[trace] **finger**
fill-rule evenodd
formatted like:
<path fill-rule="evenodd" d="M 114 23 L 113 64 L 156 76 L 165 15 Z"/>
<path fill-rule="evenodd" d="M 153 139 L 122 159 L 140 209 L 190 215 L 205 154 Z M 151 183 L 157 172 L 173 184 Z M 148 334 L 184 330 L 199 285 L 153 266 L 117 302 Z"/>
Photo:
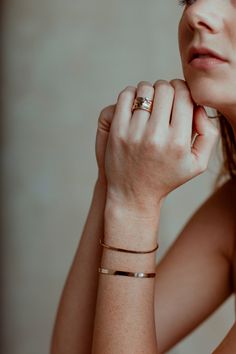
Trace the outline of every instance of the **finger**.
<path fill-rule="evenodd" d="M 146 124 L 150 116 L 150 112 L 140 109 L 136 109 L 133 113 L 132 118 L 130 122 L 129 133 L 132 137 L 138 140 L 142 137 L 146 127 Z M 138 84 L 137 89 L 136 97 L 140 97 L 145 98 L 152 100 L 153 100 L 154 90 L 152 84 L 146 81 L 143 81 Z"/>
<path fill-rule="evenodd" d="M 122 135 L 126 133 L 129 127 L 130 120 L 132 116 L 132 107 L 133 103 L 136 93 L 136 87 L 131 86 L 127 86 L 123 91 L 122 90 L 118 97 L 111 128 L 113 130 L 117 133 Z"/>
<path fill-rule="evenodd" d="M 190 92 L 187 86 L 183 80 L 176 79 L 169 82 L 175 88 L 175 94 L 172 112 L 171 119 L 171 126 L 173 129 L 173 133 L 176 139 L 180 141 L 184 144 L 184 143 L 191 144 L 192 133 L 193 117 L 194 103 L 191 96 Z"/>
<path fill-rule="evenodd" d="M 152 85 L 152 84 L 146 81 L 141 81 L 138 85 L 137 87 L 136 98 L 139 97 L 146 98 L 153 101 L 154 89 Z M 137 109 L 133 111 L 132 119 L 135 118 L 135 121 L 143 121 L 145 117 L 147 121 L 148 118 L 149 120 L 150 114 L 150 112 L 141 109 Z"/>
<path fill-rule="evenodd" d="M 174 96 L 174 89 L 171 84 L 167 81 L 163 80 L 157 80 L 153 86 L 155 90 L 154 97 L 153 107 L 152 111 L 151 116 L 148 122 L 149 128 L 153 132 L 157 130 L 160 131 L 160 129 L 166 131 L 169 127 L 170 119 L 172 108 Z"/>
<path fill-rule="evenodd" d="M 195 118 L 195 112 L 197 108 L 198 110 L 198 106 L 194 106 L 193 115 L 192 129 L 191 142 L 191 146 L 192 146 L 194 142 L 197 135 L 196 127 L 195 125 L 195 121 L 194 116 Z"/>
<path fill-rule="evenodd" d="M 109 132 L 110 130 L 110 128 L 114 114 L 116 106 L 117 105 L 111 105 L 106 107 L 105 107 L 101 112 L 99 116 L 98 123 L 98 130 L 106 132 Z"/>
<path fill-rule="evenodd" d="M 106 107 L 101 111 L 98 121 L 98 126 L 96 136 L 95 151 L 99 169 L 103 169 L 104 167 L 104 158 L 108 139 L 111 125 L 114 114 L 115 109 L 115 105 L 111 105 Z"/>
<path fill-rule="evenodd" d="M 197 135 L 192 147 L 192 152 L 198 160 L 201 166 L 203 166 L 203 171 L 207 167 L 210 155 L 219 135 L 218 129 L 212 124 L 208 118 L 205 110 L 202 106 L 198 106 L 194 113 L 194 122 L 197 134 Z"/>
<path fill-rule="evenodd" d="M 101 112 L 98 121 L 98 127 L 96 135 L 96 142 L 95 146 L 102 146 L 104 152 L 106 147 L 113 118 L 115 110 L 116 105 L 112 105 L 105 107 Z"/>

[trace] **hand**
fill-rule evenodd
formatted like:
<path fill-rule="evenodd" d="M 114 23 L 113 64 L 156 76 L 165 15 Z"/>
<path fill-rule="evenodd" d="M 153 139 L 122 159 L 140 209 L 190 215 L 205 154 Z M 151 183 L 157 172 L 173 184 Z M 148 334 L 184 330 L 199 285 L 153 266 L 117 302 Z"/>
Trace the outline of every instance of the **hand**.
<path fill-rule="evenodd" d="M 96 137 L 95 152 L 96 150 L 96 157 L 98 168 L 98 179 L 101 184 L 106 186 L 107 185 L 107 181 L 105 173 L 105 153 L 111 124 L 115 109 L 115 105 L 111 105 L 106 107 L 101 111 L 98 121 L 98 125 Z"/>
<path fill-rule="evenodd" d="M 159 80 L 154 85 L 142 81 L 137 87 L 128 87 L 120 93 L 111 123 L 105 156 L 105 173 L 107 180 L 108 198 L 142 211 L 158 208 L 161 202 L 170 192 L 206 170 L 212 150 L 219 134 L 217 129 L 209 120 L 203 107 L 197 106 L 193 101 L 189 89 L 183 80 L 176 79 L 170 82 Z M 154 100 L 152 113 L 141 110 L 132 111 L 133 102 L 136 96 L 148 97 Z M 191 138 L 196 131 L 197 135 L 193 143 Z"/>

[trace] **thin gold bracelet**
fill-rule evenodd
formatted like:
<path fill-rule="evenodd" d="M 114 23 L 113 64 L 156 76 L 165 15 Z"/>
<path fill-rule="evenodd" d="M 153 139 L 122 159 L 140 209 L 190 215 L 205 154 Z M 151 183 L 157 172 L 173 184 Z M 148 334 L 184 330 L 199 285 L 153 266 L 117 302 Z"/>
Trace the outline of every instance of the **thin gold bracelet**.
<path fill-rule="evenodd" d="M 100 239 L 100 245 L 104 247 L 109 249 L 114 250 L 121 252 L 131 253 L 138 254 L 145 254 L 154 252 L 159 248 L 159 244 L 157 244 L 157 245 L 153 250 L 147 251 L 138 251 L 123 249 L 110 246 L 106 244 Z"/>
<path fill-rule="evenodd" d="M 100 267 L 99 266 L 98 271 L 99 273 L 107 275 L 116 275 L 132 277 L 141 278 L 154 278 L 156 275 L 156 273 L 152 273 L 136 272 L 135 273 L 133 272 L 124 271 L 116 270 L 107 269 Z"/>

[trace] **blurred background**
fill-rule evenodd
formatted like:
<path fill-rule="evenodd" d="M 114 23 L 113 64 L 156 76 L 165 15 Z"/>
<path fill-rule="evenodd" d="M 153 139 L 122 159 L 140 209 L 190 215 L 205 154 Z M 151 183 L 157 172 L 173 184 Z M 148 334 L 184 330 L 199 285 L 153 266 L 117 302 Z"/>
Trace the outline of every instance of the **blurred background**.
<path fill-rule="evenodd" d="M 53 323 L 60 295 L 73 257 L 77 247 L 90 204 L 97 173 L 95 154 L 95 139 L 98 115 L 103 107 L 115 103 L 118 94 L 126 85 L 135 85 L 142 80 L 154 82 L 158 79 L 169 80 L 182 77 L 177 38 L 177 26 L 182 11 L 177 1 L 169 0 L 162 1 L 150 0 L 146 3 L 135 0 L 128 1 L 54 0 L 10 0 L 1 2 L 1 113 L 2 189 L 1 287 L 1 352 L 5 354 L 40 354 L 48 352 Z M 163 206 L 160 233 L 161 243 L 157 260 L 161 258 L 188 219 L 196 209 L 209 195 L 219 168 L 220 152 L 217 147 L 207 172 L 184 185 L 170 195 Z M 168 353 L 175 354 L 190 354 L 209 353 L 219 344 L 234 321 L 234 300 L 233 295 L 205 322 Z"/>

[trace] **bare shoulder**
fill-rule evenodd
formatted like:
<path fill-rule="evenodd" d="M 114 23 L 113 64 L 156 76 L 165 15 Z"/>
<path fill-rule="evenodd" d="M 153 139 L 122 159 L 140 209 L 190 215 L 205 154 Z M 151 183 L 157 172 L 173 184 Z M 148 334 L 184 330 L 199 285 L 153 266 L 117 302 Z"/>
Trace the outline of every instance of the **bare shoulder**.
<path fill-rule="evenodd" d="M 230 259 L 231 266 L 233 271 L 232 273 L 233 281 L 233 290 L 235 293 L 236 285 L 236 249 L 235 245 L 236 235 L 235 229 L 236 213 L 236 181 L 232 180 L 228 180 L 217 192 L 213 194 L 212 198 L 216 198 L 219 210 L 221 211 L 224 217 L 223 224 L 224 227 L 232 231 L 224 236 L 226 240 L 225 245 L 226 246 L 225 251 Z M 217 348 L 214 352 L 214 354 L 223 354 L 236 352 L 236 322 L 235 322 L 225 337 Z"/>
<path fill-rule="evenodd" d="M 218 240 L 218 244 L 224 254 L 229 260 L 233 260 L 234 256 L 235 246 L 235 233 L 236 199 L 236 181 L 229 180 L 216 190 L 216 191 L 212 193 L 199 209 L 196 213 L 196 218 L 198 214 L 203 218 L 202 222 L 206 221 L 204 222 L 212 223 L 211 227 L 212 231 L 216 233 L 220 238 Z"/>
<path fill-rule="evenodd" d="M 214 201 L 219 203 L 219 207 L 223 210 L 224 209 L 227 211 L 232 211 L 233 203 L 235 203 L 236 189 L 236 181 L 230 180 L 228 180 L 213 193 L 212 194 L 209 199 L 210 200 Z M 225 204 L 221 204 L 222 201 L 222 203 L 226 202 Z"/>
<path fill-rule="evenodd" d="M 220 225 L 225 231 L 224 246 L 225 244 L 225 251 L 231 260 L 234 254 L 235 248 L 235 228 L 236 222 L 235 224 L 236 214 L 236 181 L 232 180 L 229 180 L 222 185 L 211 197 L 208 202 L 212 205 L 215 215 L 218 220 L 216 224 Z"/>
<path fill-rule="evenodd" d="M 235 203 L 235 199 L 234 199 L 236 195 L 236 180 L 234 180 L 230 179 L 221 186 L 215 193 L 216 194 L 217 194 L 221 197 L 225 197 L 229 199 L 228 201 Z"/>
<path fill-rule="evenodd" d="M 156 267 L 155 296 L 155 317 L 158 343 L 161 353 L 165 353 L 192 331 L 215 311 L 234 291 L 234 281 L 232 272 L 235 244 L 236 183 L 232 181 L 227 181 L 207 198 L 192 215 L 158 263 Z M 232 330 L 230 336 L 230 344 L 234 343 L 236 331 Z"/>

